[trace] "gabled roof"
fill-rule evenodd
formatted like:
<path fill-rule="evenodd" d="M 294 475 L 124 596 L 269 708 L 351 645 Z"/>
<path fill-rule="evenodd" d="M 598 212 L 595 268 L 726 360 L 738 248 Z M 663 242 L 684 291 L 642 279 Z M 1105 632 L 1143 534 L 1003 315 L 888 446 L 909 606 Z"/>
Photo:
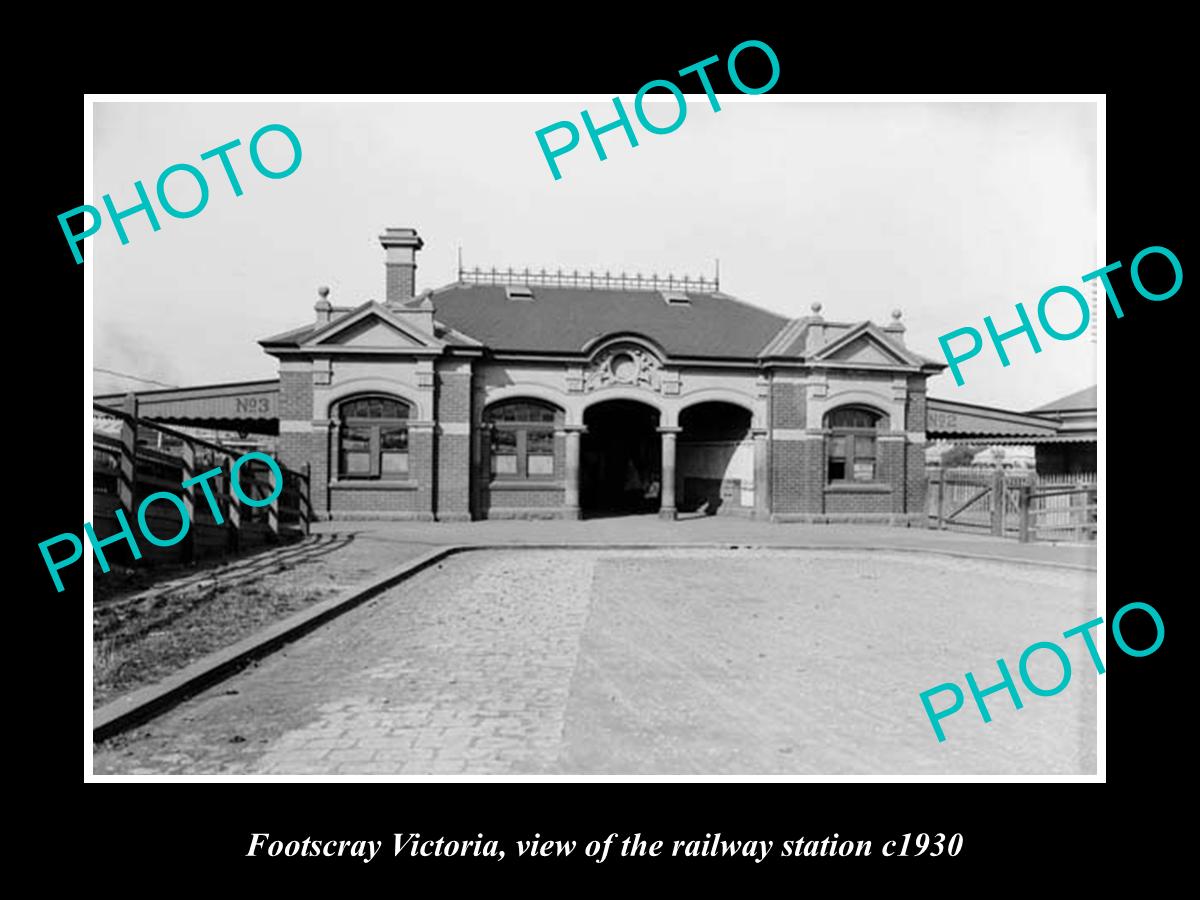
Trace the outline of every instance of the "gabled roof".
<path fill-rule="evenodd" d="M 302 342 L 302 346 L 309 347 L 331 344 L 341 344 L 358 340 L 391 346 L 397 342 L 406 343 L 410 346 L 441 349 L 444 343 L 406 319 L 403 314 L 397 314 L 378 302 L 371 300 L 361 305 L 345 316 L 331 321 L 318 328 Z"/>
<path fill-rule="evenodd" d="M 595 338 L 617 332 L 635 332 L 653 340 L 672 356 L 755 359 L 763 347 L 788 323 L 788 318 L 740 301 L 723 293 L 687 293 L 688 304 L 670 305 L 658 291 L 583 289 L 533 286 L 533 300 L 509 300 L 503 285 L 469 285 L 455 283 L 433 293 L 436 319 L 499 352 L 578 353 Z"/>
<path fill-rule="evenodd" d="M 485 347 L 496 353 L 584 354 L 600 339 L 623 333 L 644 337 L 671 357 L 728 360 L 792 359 L 848 366 L 946 368 L 944 364 L 916 354 L 875 323 L 828 322 L 815 317 L 790 319 L 719 292 L 678 292 L 687 303 L 669 303 L 658 290 L 594 289 L 533 285 L 531 299 L 511 300 L 505 285 L 454 283 L 412 299 L 405 309 L 432 302 L 435 321 L 434 335 L 420 332 L 407 314 L 372 300 L 340 315 L 327 324 L 305 326 L 259 341 L 266 348 L 316 349 L 342 335 L 347 342 L 355 341 L 354 330 L 368 320 L 399 333 L 409 333 L 422 348 L 440 348 L 446 345 L 474 349 Z M 824 344 L 807 353 L 807 331 L 819 323 Z"/>
<path fill-rule="evenodd" d="M 258 341 L 263 347 L 304 347 L 315 348 L 321 345 L 338 343 L 338 338 L 352 340 L 356 331 L 364 332 L 376 328 L 381 335 L 393 334 L 415 347 L 439 349 L 447 344 L 463 347 L 480 347 L 479 342 L 437 321 L 432 335 L 412 322 L 403 313 L 399 313 L 372 299 L 350 310 L 343 310 L 328 323 L 307 325 Z M 388 345 L 395 345 L 394 341 L 384 341 Z"/>
<path fill-rule="evenodd" d="M 1034 414 L 1086 410 L 1095 410 L 1097 406 L 1097 387 L 1093 385 L 1060 398 L 1029 411 Z"/>
<path fill-rule="evenodd" d="M 808 355 L 808 361 L 829 363 L 844 362 L 859 365 L 904 365 L 916 367 L 931 366 L 945 366 L 914 353 L 898 343 L 891 340 L 883 329 L 867 320 L 838 335 Z"/>

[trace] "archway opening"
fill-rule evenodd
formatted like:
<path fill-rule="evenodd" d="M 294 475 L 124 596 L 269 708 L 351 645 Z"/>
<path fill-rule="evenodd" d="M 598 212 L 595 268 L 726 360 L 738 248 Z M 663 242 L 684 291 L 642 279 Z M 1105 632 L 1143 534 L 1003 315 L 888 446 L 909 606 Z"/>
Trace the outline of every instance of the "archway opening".
<path fill-rule="evenodd" d="M 751 429 L 752 415 L 749 410 L 731 403 L 714 401 L 697 404 L 682 411 L 679 420 L 681 428 L 677 443 L 676 488 L 677 503 L 680 513 L 751 513 L 755 506 L 755 466 L 754 447 Z"/>
<path fill-rule="evenodd" d="M 661 437 L 658 431 L 659 411 L 645 404 L 628 400 L 610 400 L 592 406 L 585 413 L 584 420 L 587 430 L 582 437 L 580 459 L 580 503 L 584 515 L 589 517 L 657 512 L 661 502 Z"/>

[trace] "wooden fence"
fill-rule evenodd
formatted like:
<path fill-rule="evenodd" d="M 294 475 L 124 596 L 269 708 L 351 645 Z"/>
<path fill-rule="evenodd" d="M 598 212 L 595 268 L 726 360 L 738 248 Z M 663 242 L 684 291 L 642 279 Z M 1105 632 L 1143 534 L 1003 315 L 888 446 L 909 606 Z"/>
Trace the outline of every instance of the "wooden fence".
<path fill-rule="evenodd" d="M 309 474 L 279 465 L 284 477 L 283 490 L 269 505 L 256 507 L 242 502 L 231 489 L 230 473 L 233 462 L 246 452 L 207 441 L 137 416 L 135 411 L 121 410 L 93 403 L 95 412 L 121 421 L 121 436 L 93 434 L 93 529 L 100 540 L 121 530 L 115 512 L 121 508 L 132 529 L 137 533 L 136 513 L 144 498 L 161 490 L 181 497 L 191 525 L 182 541 L 166 549 L 138 539 L 145 561 L 187 562 L 197 558 L 231 552 L 306 535 L 312 518 Z M 239 467 L 239 483 L 244 496 L 257 500 L 269 497 L 274 489 L 273 476 L 266 463 L 252 458 Z M 163 499 L 147 508 L 145 521 L 151 533 L 165 540 L 179 533 L 182 522 L 177 506 Z M 125 542 L 116 542 L 103 549 L 111 564 L 133 562 Z M 222 471 L 205 482 L 212 494 L 211 505 L 202 484 L 184 488 L 181 482 L 217 467 Z"/>
<path fill-rule="evenodd" d="M 1095 474 L 1040 476 L 1028 470 L 1005 470 L 999 467 L 935 468 L 926 469 L 929 482 L 927 494 L 930 527 L 987 533 L 1000 537 L 1011 537 L 1021 541 L 1053 540 L 1081 542 L 1095 540 L 1097 524 L 1097 492 Z"/>

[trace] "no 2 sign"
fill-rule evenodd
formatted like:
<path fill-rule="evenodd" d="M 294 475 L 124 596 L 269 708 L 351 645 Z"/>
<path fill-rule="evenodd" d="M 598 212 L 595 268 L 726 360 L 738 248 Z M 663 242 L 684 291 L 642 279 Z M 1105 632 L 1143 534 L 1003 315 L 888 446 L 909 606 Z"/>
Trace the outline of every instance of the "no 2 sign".
<path fill-rule="evenodd" d="M 937 833 L 932 837 L 926 833 L 911 834 L 907 833 L 902 836 L 902 841 L 892 840 L 885 843 L 882 851 L 884 856 L 920 856 L 928 852 L 929 857 L 936 857 L 944 852 L 951 857 L 957 856 L 961 851 L 963 843 L 963 836 L 957 832 L 947 840 L 945 833 Z M 898 843 L 901 845 L 898 851 L 893 849 Z M 916 851 L 910 853 L 910 848 Z"/>

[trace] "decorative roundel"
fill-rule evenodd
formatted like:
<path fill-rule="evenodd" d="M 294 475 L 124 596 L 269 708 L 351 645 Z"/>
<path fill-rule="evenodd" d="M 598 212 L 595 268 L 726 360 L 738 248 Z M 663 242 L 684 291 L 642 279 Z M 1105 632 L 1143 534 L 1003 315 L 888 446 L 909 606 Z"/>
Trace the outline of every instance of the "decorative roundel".
<path fill-rule="evenodd" d="M 614 354 L 609 361 L 609 369 L 612 376 L 616 381 L 623 383 L 633 383 L 636 379 L 638 371 L 637 362 L 631 353 L 622 351 Z"/>

